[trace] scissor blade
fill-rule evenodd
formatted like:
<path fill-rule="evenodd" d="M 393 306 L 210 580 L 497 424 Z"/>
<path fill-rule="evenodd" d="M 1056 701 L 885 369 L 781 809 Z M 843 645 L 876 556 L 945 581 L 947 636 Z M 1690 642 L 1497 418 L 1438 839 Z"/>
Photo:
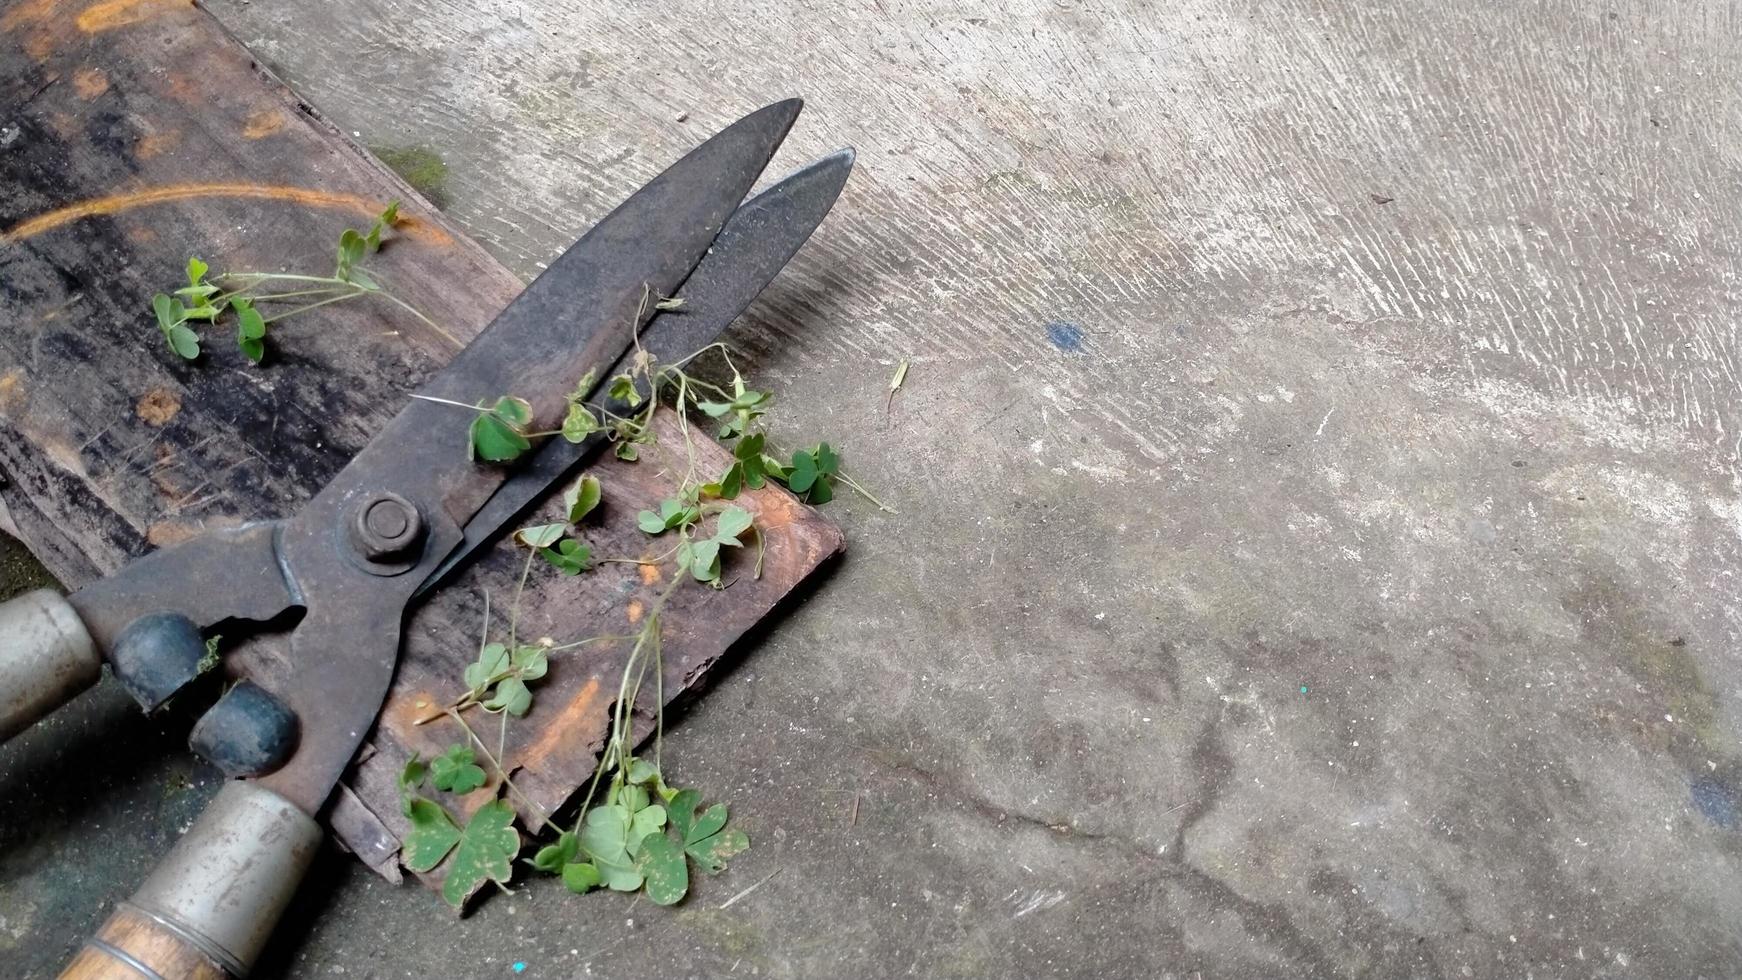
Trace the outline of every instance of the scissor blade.
<path fill-rule="evenodd" d="M 418 585 L 462 542 L 464 526 L 507 474 L 502 467 L 473 463 L 466 451 L 473 412 L 427 399 L 472 405 L 512 394 L 532 404 L 532 430 L 555 429 L 568 394 L 587 370 L 611 365 L 631 344 L 645 297 L 672 294 L 695 267 L 781 142 L 802 105 L 793 99 L 752 113 L 722 131 L 655 178 L 585 234 L 441 372 L 297 516 L 284 524 L 280 555 L 308 611 L 290 641 L 296 670 L 278 693 L 300 721 L 301 741 L 287 764 L 260 782 L 312 814 L 319 809 L 374 724 L 395 670 L 405 605 Z M 425 528 L 419 554 L 398 571 L 359 560 L 353 537 L 377 503 L 396 516 L 405 512 L 394 496 L 413 505 Z"/>
<path fill-rule="evenodd" d="M 803 103 L 795 99 L 766 107 L 737 121 L 659 175 L 597 224 L 535 280 L 489 327 L 419 391 L 420 398 L 456 401 L 469 405 L 512 394 L 532 403 L 534 430 L 552 430 L 559 425 L 567 395 L 590 368 L 602 372 L 632 344 L 638 313 L 651 314 L 652 299 L 673 294 L 698 263 L 786 135 Z M 330 497 L 356 485 L 390 482 L 424 498 L 439 489 L 445 511 L 463 526 L 504 477 L 503 468 L 473 465 L 464 452 L 471 413 L 427 400 L 412 400 L 322 494 Z"/>
<path fill-rule="evenodd" d="M 763 291 L 823 220 L 837 198 L 854 164 L 854 151 L 845 148 L 782 179 L 737 210 L 723 228 L 715 243 L 677 294 L 685 301 L 680 309 L 655 315 L 642 333 L 642 346 L 661 362 L 671 363 L 708 345 Z M 514 471 L 465 527 L 464 541 L 416 592 L 422 597 L 520 516 L 543 492 L 585 461 L 603 440 L 589 440 L 578 445 L 554 438 L 541 447 L 530 462 Z M 625 354 L 607 376 L 628 371 L 630 354 Z"/>

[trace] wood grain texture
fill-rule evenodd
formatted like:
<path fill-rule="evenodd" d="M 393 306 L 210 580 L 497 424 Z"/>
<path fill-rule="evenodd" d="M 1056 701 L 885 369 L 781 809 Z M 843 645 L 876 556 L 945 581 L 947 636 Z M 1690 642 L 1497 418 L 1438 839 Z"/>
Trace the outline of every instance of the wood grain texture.
<path fill-rule="evenodd" d="M 521 283 L 255 65 L 205 12 L 185 2 L 140 2 L 79 5 L 19 2 L 0 7 L 0 30 L 21 44 L 0 50 L 0 88 L 7 106 L 0 164 L 0 467 L 7 475 L 0 497 L 16 530 L 67 586 L 77 586 L 147 551 L 214 528 L 290 514 L 349 460 L 412 391 L 517 293 Z M 396 772 L 412 751 L 435 755 L 462 735 L 446 722 L 415 728 L 410 722 L 457 695 L 460 671 L 476 655 L 484 593 L 495 596 L 497 631 L 503 630 L 527 552 L 506 544 L 409 617 L 401 669 L 381 729 L 333 810 L 334 833 L 372 866 L 391 877 L 400 823 Z M 340 229 L 361 223 L 393 198 L 407 199 L 406 218 L 373 265 L 382 281 L 429 311 L 441 326 L 428 326 L 383 304 L 350 303 L 275 328 L 267 367 L 249 366 L 223 328 L 207 331 L 207 353 L 195 364 L 169 352 L 149 317 L 149 295 L 177 283 L 188 253 L 204 255 L 219 269 L 325 270 Z M 667 606 L 665 695 L 672 700 L 695 688 L 731 644 L 843 544 L 838 530 L 771 487 L 744 498 L 769 527 L 763 576 L 733 561 L 731 590 L 686 589 Z M 624 650 L 602 645 L 560 655 L 542 686 L 540 708 L 515 726 L 508 744 L 534 827 L 590 777 Z M 567 581 L 540 561 L 518 606 L 520 635 L 568 640 L 622 629 L 656 582 L 623 564 Z M 648 546 L 633 514 L 673 491 L 680 472 L 660 453 L 637 467 L 614 460 L 596 467 L 606 501 L 586 532 L 599 555 L 642 556 Z M 280 637 L 264 637 L 229 654 L 226 669 L 272 686 L 293 670 Z M 696 464 L 722 470 L 729 457 L 704 438 Z M 682 435 L 667 424 L 660 435 L 679 446 Z M 556 486 L 543 507 L 560 510 Z"/>
<path fill-rule="evenodd" d="M 103 925 L 91 943 L 80 949 L 61 975 L 63 980 L 223 980 L 229 975 L 200 951 L 134 908 L 123 904 Z M 156 975 L 141 973 L 139 965 Z"/>

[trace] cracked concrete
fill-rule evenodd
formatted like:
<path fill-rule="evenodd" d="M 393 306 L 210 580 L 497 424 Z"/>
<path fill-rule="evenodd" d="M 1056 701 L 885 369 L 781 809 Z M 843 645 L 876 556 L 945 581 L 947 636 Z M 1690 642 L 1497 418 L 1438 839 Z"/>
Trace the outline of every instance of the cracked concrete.
<path fill-rule="evenodd" d="M 847 466 L 901 509 L 891 518 L 848 496 L 832 507 L 851 537 L 849 558 L 685 717 L 666 748 L 680 778 L 730 802 L 754 848 L 674 911 L 532 882 L 453 923 L 430 897 L 327 858 L 273 954 L 272 976 L 555 976 L 1729 977 L 1742 973 L 1741 701 L 1742 482 L 1737 283 L 1738 41 L 1721 4 L 1228 3 L 833 4 L 380 3 L 333 18 L 306 0 L 212 6 L 259 56 L 362 144 L 429 147 L 445 162 L 447 210 L 527 277 L 579 229 L 706 131 L 749 106 L 801 88 L 810 101 L 786 162 L 851 141 L 860 167 L 834 216 L 730 339 L 778 400 L 777 438 L 842 444 Z M 213 784 L 189 762 L 155 760 L 175 742 L 174 722 L 128 722 L 105 693 L 0 756 L 13 814 L 0 832 L 0 973 L 44 976 L 128 889 Z M 117 722 L 132 740 L 100 803 L 60 775 L 104 769 L 95 731 Z M 905 356 L 908 383 L 885 413 L 887 378 Z M 18 915 L 35 942 L 8 946 Z"/>

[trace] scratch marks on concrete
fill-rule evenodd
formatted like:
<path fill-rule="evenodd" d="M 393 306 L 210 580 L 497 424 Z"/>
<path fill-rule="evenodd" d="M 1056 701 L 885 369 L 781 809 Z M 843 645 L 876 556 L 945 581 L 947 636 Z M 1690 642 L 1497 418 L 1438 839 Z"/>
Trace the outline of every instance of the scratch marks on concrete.
<path fill-rule="evenodd" d="M 1041 889 L 1026 893 L 1019 889 L 1015 889 L 1005 898 L 1015 908 L 1011 918 L 1020 918 L 1036 912 L 1050 909 L 1065 901 L 1067 896 L 1065 891 Z"/>

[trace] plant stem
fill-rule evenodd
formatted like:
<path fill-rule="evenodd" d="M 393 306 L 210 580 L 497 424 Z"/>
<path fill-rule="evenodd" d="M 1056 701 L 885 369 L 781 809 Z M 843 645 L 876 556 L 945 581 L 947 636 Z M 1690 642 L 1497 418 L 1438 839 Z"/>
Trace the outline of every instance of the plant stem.
<path fill-rule="evenodd" d="M 878 507 L 881 511 L 891 514 L 898 514 L 896 510 L 883 502 L 873 495 L 855 480 L 845 474 L 836 472 L 835 478 Z"/>
<path fill-rule="evenodd" d="M 411 398 L 433 403 L 466 409 L 481 413 L 489 413 L 492 409 L 477 405 L 470 405 L 460 402 L 438 397 L 418 394 L 411 394 Z"/>
<path fill-rule="evenodd" d="M 412 315 L 426 325 L 445 335 L 447 333 L 427 316 L 412 305 L 384 289 L 378 289 L 370 291 L 393 303 Z"/>
<path fill-rule="evenodd" d="M 445 334 L 437 324 L 414 306 L 385 289 L 379 287 L 371 288 L 349 280 L 340 278 L 280 273 L 242 272 L 229 272 L 213 276 L 214 281 L 247 280 L 250 284 L 234 291 L 230 295 L 243 294 L 262 283 L 273 281 L 300 282 L 320 284 L 334 290 L 349 290 L 342 298 L 366 295 L 376 295 L 394 304 L 412 315 L 429 327 Z"/>
<path fill-rule="evenodd" d="M 211 277 L 216 280 L 247 279 L 258 282 L 275 280 L 326 284 L 335 287 L 361 288 L 350 281 L 329 276 L 317 276 L 277 273 L 245 272 L 228 272 Z"/>
<path fill-rule="evenodd" d="M 337 295 L 315 302 L 306 304 L 265 319 L 265 323 L 272 323 L 327 305 L 363 295 L 363 291 L 356 291 Z"/>
<path fill-rule="evenodd" d="M 537 553 L 537 548 L 529 548 L 527 558 L 517 586 L 510 614 L 508 650 L 511 658 L 517 647 L 517 632 L 521 598 L 530 572 L 533 560 Z"/>
<path fill-rule="evenodd" d="M 528 797 L 514 785 L 508 773 L 496 755 L 492 755 L 488 747 L 457 712 L 450 710 L 447 714 L 463 729 L 479 750 L 497 771 L 509 792 L 519 799 L 529 808 L 537 814 L 541 823 L 550 823 L 550 814 L 535 801 Z"/>
<path fill-rule="evenodd" d="M 330 287 L 273 293 L 250 294 L 248 290 L 254 287 L 247 287 L 214 297 L 213 305 L 217 306 L 236 298 L 242 298 L 254 303 L 275 302 L 312 295 L 328 295 L 343 291 L 336 287 Z"/>
<path fill-rule="evenodd" d="M 597 642 L 619 642 L 634 638 L 629 635 L 602 635 L 600 636 L 592 637 L 570 643 L 551 647 L 546 653 L 554 653 Z"/>
<path fill-rule="evenodd" d="M 612 774 L 614 783 L 623 778 L 633 754 L 633 710 L 641 682 L 651 659 L 659 676 L 655 689 L 660 695 L 661 705 L 656 714 L 656 765 L 663 732 L 663 666 L 661 653 L 660 626 L 663 609 L 669 598 L 685 579 L 679 573 L 658 597 L 647 612 L 625 665 L 612 715 L 612 728 L 574 824 L 573 832 L 578 833 L 592 805 L 600 783 L 608 772 Z"/>

